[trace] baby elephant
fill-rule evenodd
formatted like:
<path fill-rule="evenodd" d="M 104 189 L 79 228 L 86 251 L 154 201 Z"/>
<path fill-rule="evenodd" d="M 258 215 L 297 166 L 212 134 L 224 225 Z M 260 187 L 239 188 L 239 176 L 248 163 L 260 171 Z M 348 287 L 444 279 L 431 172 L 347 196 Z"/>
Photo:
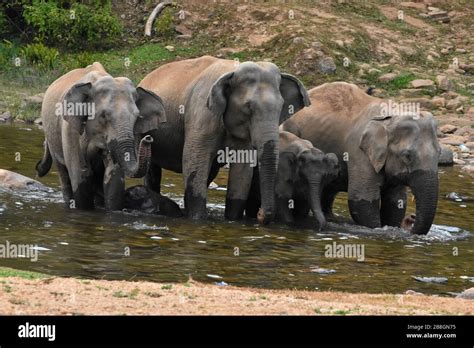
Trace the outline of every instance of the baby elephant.
<path fill-rule="evenodd" d="M 325 185 L 336 179 L 339 174 L 339 164 L 336 155 L 332 153 L 326 154 L 314 147 L 311 142 L 302 139 L 291 133 L 284 131 L 279 132 L 279 160 L 275 188 L 275 199 L 278 219 L 290 224 L 305 218 L 311 209 L 316 220 L 318 229 L 322 229 L 326 224 L 326 219 L 321 208 L 321 193 Z M 255 168 L 251 191 L 246 208 L 246 216 L 259 218 L 260 210 L 257 214 L 260 196 L 258 190 L 259 172 Z"/>
<path fill-rule="evenodd" d="M 155 214 L 173 217 L 181 217 L 183 215 L 178 205 L 173 201 L 167 197 L 156 193 L 153 191 L 142 185 L 137 185 L 129 188 L 125 191 L 125 208 L 145 212 L 151 214 Z"/>
<path fill-rule="evenodd" d="M 310 210 L 312 211 L 317 223 L 319 229 L 325 228 L 326 220 L 321 208 L 321 193 L 325 185 L 336 179 L 339 173 L 339 164 L 336 155 L 332 153 L 326 154 L 314 147 L 310 141 L 304 140 L 291 133 L 284 131 L 280 131 L 279 144 L 279 161 L 275 191 L 276 195 L 277 214 L 280 219 L 289 224 L 293 223 L 295 219 L 298 220 L 305 218 Z"/>

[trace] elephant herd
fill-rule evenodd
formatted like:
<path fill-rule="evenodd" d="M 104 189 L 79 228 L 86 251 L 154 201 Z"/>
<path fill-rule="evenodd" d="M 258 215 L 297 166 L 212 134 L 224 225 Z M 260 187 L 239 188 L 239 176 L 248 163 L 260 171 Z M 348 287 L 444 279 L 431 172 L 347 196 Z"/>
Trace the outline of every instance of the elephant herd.
<path fill-rule="evenodd" d="M 226 219 L 256 218 L 262 225 L 276 219 L 292 224 L 304 219 L 312 212 L 315 227 L 321 230 L 332 216 L 332 206 L 337 192 L 347 191 L 350 214 L 356 223 L 373 228 L 385 225 L 402 227 L 407 205 L 407 186 L 416 198 L 416 218 L 412 219 L 411 232 L 425 235 L 429 230 L 436 212 L 438 188 L 437 166 L 440 149 L 436 135 L 436 122 L 430 114 L 415 115 L 386 112 L 384 100 L 369 95 L 355 85 L 342 82 L 327 83 L 308 91 L 296 77 L 281 72 L 277 66 L 268 62 L 238 62 L 205 56 L 163 65 L 146 76 L 136 88 L 127 77 L 113 77 L 97 62 L 85 68 L 73 70 L 54 81 L 45 93 L 41 114 L 45 133 L 44 154 L 36 167 L 39 176 L 46 175 L 54 162 L 57 167 L 65 202 L 70 208 L 89 209 L 99 206 L 111 211 L 132 208 L 175 217 L 184 215 L 178 205 L 160 192 L 162 168 L 183 174 L 185 215 L 193 219 L 206 219 L 207 188 L 223 166 L 229 164 L 225 209 Z M 252 165 L 248 160 L 223 159 L 218 154 L 224 151 L 255 154 L 258 166 Z M 144 177 L 144 185 L 125 189 L 125 177 Z"/>

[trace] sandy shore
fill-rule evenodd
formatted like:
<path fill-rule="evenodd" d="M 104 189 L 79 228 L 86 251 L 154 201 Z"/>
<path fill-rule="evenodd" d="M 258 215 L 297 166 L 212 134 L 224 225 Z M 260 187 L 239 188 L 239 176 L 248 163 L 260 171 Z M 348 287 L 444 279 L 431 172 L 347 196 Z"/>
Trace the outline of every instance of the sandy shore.
<path fill-rule="evenodd" d="M 323 292 L 284 290 L 273 290 L 220 286 L 200 283 L 193 281 L 177 284 L 167 284 L 147 282 L 92 280 L 84 280 L 72 278 L 52 278 L 26 279 L 18 277 L 0 278 L 0 314 L 65 315 L 201 315 L 215 314 L 220 315 L 403 315 L 429 315 L 452 314 L 458 315 L 474 314 L 474 300 L 419 295 L 373 294 L 358 294 L 339 292 Z"/>

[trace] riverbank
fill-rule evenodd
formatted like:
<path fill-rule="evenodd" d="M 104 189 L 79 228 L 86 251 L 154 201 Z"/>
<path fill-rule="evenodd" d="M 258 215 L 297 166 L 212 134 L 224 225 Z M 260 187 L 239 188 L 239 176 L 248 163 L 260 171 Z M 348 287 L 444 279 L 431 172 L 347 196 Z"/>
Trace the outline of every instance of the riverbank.
<path fill-rule="evenodd" d="M 36 273 L 0 268 L 0 315 L 7 315 L 446 315 L 474 315 L 474 301 L 466 299 L 429 296 L 418 294 L 403 295 L 391 294 L 370 294 L 324 291 L 272 290 L 205 284 L 191 280 L 185 283 L 171 284 L 148 282 L 93 280 L 53 277 Z"/>

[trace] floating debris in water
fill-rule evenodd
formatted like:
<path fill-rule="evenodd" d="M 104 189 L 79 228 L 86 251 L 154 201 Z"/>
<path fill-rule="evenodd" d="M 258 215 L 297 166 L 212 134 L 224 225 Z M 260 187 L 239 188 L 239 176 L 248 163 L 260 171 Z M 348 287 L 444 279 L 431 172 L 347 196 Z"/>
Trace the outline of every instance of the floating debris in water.
<path fill-rule="evenodd" d="M 161 240 L 163 238 L 159 236 L 151 236 L 150 239 L 159 240 Z"/>
<path fill-rule="evenodd" d="M 201 240 L 197 241 L 197 242 L 202 244 L 206 244 L 208 242 Z"/>
<path fill-rule="evenodd" d="M 206 276 L 213 279 L 222 279 L 222 277 L 218 275 L 211 274 L 207 274 Z"/>
<path fill-rule="evenodd" d="M 65 242 L 60 242 L 57 244 L 64 245 L 69 245 L 69 243 Z"/>
<path fill-rule="evenodd" d="M 294 277 L 295 275 L 291 273 L 289 273 L 289 276 Z"/>
<path fill-rule="evenodd" d="M 52 226 L 53 224 L 53 222 L 48 221 L 44 221 L 43 224 L 44 227 L 48 228 Z"/>
<path fill-rule="evenodd" d="M 458 278 L 465 280 L 469 280 L 469 281 L 474 283 L 474 277 L 465 276 L 461 276 Z"/>
<path fill-rule="evenodd" d="M 14 203 L 18 206 L 23 206 L 24 204 L 20 202 L 16 202 Z"/>
<path fill-rule="evenodd" d="M 286 237 L 280 236 L 281 237 L 277 237 L 277 239 L 282 240 L 286 239 Z"/>
<path fill-rule="evenodd" d="M 228 286 L 228 283 L 227 283 L 223 281 L 219 282 L 215 282 L 215 285 L 220 286 Z"/>
<path fill-rule="evenodd" d="M 44 247 L 37 246 L 33 246 L 29 249 L 33 250 L 42 251 L 49 251 L 52 250 Z"/>
<path fill-rule="evenodd" d="M 152 226 L 136 221 L 131 224 L 124 224 L 124 226 L 129 226 L 137 230 L 164 230 L 168 231 L 170 229 L 166 226 L 158 226 L 154 225 Z"/>
<path fill-rule="evenodd" d="M 428 283 L 444 283 L 448 281 L 448 278 L 444 277 L 424 277 L 412 276 L 412 278 L 418 281 Z"/>
<path fill-rule="evenodd" d="M 319 268 L 317 265 L 316 267 L 310 268 L 310 271 L 315 273 L 322 274 L 329 274 L 336 273 L 336 270 L 332 269 Z"/>
<path fill-rule="evenodd" d="M 171 238 L 171 240 L 175 241 L 179 241 L 179 238 Z"/>

